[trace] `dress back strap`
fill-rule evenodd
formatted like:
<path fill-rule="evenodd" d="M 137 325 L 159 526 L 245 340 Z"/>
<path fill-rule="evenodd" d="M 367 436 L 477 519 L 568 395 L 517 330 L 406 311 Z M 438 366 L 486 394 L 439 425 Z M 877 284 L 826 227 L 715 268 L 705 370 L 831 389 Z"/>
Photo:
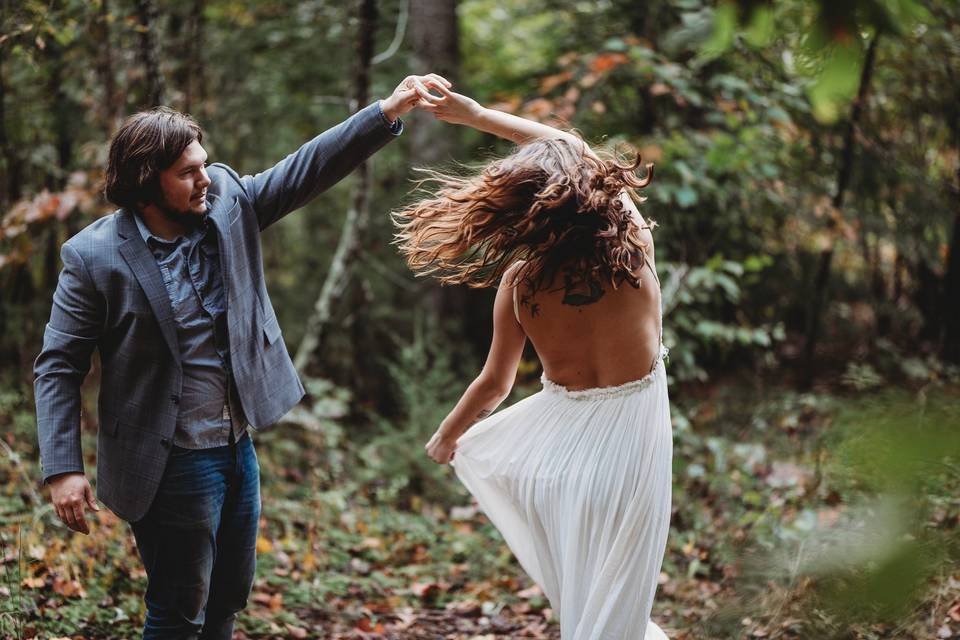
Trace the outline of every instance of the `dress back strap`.
<path fill-rule="evenodd" d="M 518 272 L 524 263 L 526 261 L 518 260 L 509 268 L 506 280 L 509 285 L 512 286 L 512 297 L 514 313 L 517 323 L 522 325 L 520 320 L 519 307 L 518 290 L 522 280 L 518 277 Z"/>
<path fill-rule="evenodd" d="M 518 294 L 519 282 L 515 282 L 512 288 L 512 296 L 513 306 L 515 317 L 518 323 L 520 323 L 519 312 Z"/>

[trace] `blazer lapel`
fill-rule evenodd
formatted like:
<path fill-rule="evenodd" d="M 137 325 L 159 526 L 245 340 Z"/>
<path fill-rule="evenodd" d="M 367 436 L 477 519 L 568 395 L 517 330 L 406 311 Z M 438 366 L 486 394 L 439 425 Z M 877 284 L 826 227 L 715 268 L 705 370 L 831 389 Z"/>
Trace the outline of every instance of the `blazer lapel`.
<path fill-rule="evenodd" d="M 131 211 L 124 209 L 119 217 L 118 233 L 124 238 L 119 245 L 120 253 L 128 264 L 144 292 L 160 326 L 161 332 L 174 358 L 175 363 L 180 367 L 180 353 L 172 307 L 158 264 L 140 234 Z"/>
<path fill-rule="evenodd" d="M 224 290 L 224 298 L 228 312 L 230 307 L 230 297 L 233 293 L 229 276 L 232 272 L 231 255 L 228 244 L 230 240 L 229 232 L 231 217 L 237 213 L 238 204 L 235 200 L 232 206 L 227 206 L 216 194 L 209 194 L 208 197 L 211 202 L 208 218 L 213 223 L 217 233 L 221 273 Z"/>

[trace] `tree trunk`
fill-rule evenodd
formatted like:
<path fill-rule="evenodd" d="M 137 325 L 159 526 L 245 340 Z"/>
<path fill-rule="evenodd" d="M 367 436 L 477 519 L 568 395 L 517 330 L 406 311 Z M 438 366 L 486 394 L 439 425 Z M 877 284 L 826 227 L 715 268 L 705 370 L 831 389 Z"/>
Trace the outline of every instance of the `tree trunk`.
<path fill-rule="evenodd" d="M 193 0 L 188 32 L 189 41 L 187 48 L 191 53 L 186 62 L 187 68 L 186 79 L 184 87 L 185 96 L 184 101 L 184 110 L 189 113 L 198 108 L 197 103 L 205 99 L 204 84 L 204 68 L 203 64 L 204 58 L 200 53 L 205 31 L 204 0 Z"/>
<path fill-rule="evenodd" d="M 23 164 L 15 144 L 10 140 L 6 126 L 6 96 L 7 88 L 5 72 L 5 65 L 8 48 L 7 42 L 1 42 L 0 47 L 0 153 L 3 157 L 3 171 L 0 175 L 0 202 L 3 212 L 7 210 L 10 204 L 20 199 L 22 192 Z M 0 18 L 0 22 L 6 23 L 8 9 L 4 1 Z"/>
<path fill-rule="evenodd" d="M 163 105 L 165 98 L 165 82 L 159 67 L 159 53 L 155 33 L 157 18 L 156 7 L 153 0 L 137 0 L 137 11 L 140 24 L 139 32 L 140 36 L 140 56 L 146 72 L 147 92 L 147 106 L 152 107 Z"/>
<path fill-rule="evenodd" d="M 896 255 L 894 265 L 893 288 L 893 294 L 892 298 L 895 306 L 899 306 L 904 290 L 904 271 L 906 267 L 906 261 L 904 257 L 902 249 L 898 247 L 896 251 Z"/>
<path fill-rule="evenodd" d="M 339 241 L 329 271 L 316 301 L 302 340 L 294 359 L 294 364 L 299 372 L 304 373 L 311 363 L 319 357 L 337 305 L 342 300 L 351 282 L 356 262 L 369 221 L 370 168 L 368 161 L 361 164 L 356 170 L 350 198 L 350 205 Z M 377 18 L 376 0 L 359 0 L 358 64 L 354 82 L 354 98 L 358 110 L 366 105 L 369 98 L 369 80 Z"/>
<path fill-rule="evenodd" d="M 457 87 L 463 87 L 460 77 L 459 31 L 457 17 L 457 0 L 410 0 L 410 30 L 413 55 L 411 73 L 419 74 L 434 72 L 448 79 Z M 474 352 L 481 357 L 486 353 L 492 332 L 488 313 L 470 313 L 471 309 L 489 308 L 492 298 L 489 292 L 461 286 L 441 286 L 432 280 L 422 280 L 422 286 L 426 289 L 424 298 L 429 300 L 433 327 L 442 327 L 448 323 L 470 343 Z M 451 162 L 460 146 L 460 128 L 438 121 L 429 114 L 416 111 L 411 119 L 412 150 L 411 165 L 415 167 L 435 166 Z"/>
<path fill-rule="evenodd" d="M 875 61 L 876 48 L 879 37 L 878 32 L 871 41 L 867 50 L 859 84 L 858 93 L 853 105 L 846 132 L 837 180 L 836 191 L 832 199 L 832 205 L 835 210 L 841 210 L 843 206 L 847 187 L 853 170 L 855 145 L 855 133 L 863 112 Z M 803 386 L 809 389 L 815 376 L 813 359 L 819 334 L 822 313 L 825 302 L 834 251 L 832 242 L 829 247 L 822 250 L 820 254 L 811 304 L 807 316 L 806 341 L 804 351 L 804 369 Z M 837 222 L 831 217 L 827 223 L 828 232 L 833 232 Z"/>
<path fill-rule="evenodd" d="M 957 172 L 957 186 L 955 194 L 955 204 L 956 208 L 944 282 L 943 300 L 944 304 L 944 332 L 942 356 L 945 361 L 960 365 L 960 168 Z M 960 141 L 960 121 L 956 126 L 958 133 L 957 137 Z"/>
<path fill-rule="evenodd" d="M 956 173 L 956 184 L 954 194 L 955 212 L 951 239 L 948 251 L 946 267 L 943 284 L 943 338 L 941 355 L 945 361 L 960 365 L 960 166 Z M 948 105 L 947 118 L 955 150 L 960 151 L 960 86 L 957 85 L 953 67 L 947 66 L 947 75 L 953 81 L 954 98 Z"/>
<path fill-rule="evenodd" d="M 50 64 L 50 73 L 47 93 L 52 99 L 51 107 L 57 154 L 57 168 L 51 167 L 47 177 L 47 187 L 54 191 L 62 190 L 66 183 L 66 179 L 72 165 L 73 148 L 74 144 L 70 100 L 64 88 L 64 75 L 63 48 L 52 38 L 46 48 L 45 52 Z"/>
<path fill-rule="evenodd" d="M 914 264 L 916 287 L 914 294 L 914 302 L 921 314 L 923 321 L 919 338 L 922 340 L 936 342 L 940 339 L 942 320 L 941 297 L 942 283 L 940 277 L 935 273 L 922 255 L 919 255 Z"/>
<path fill-rule="evenodd" d="M 459 33 L 456 10 L 458 0 L 410 0 L 410 34 L 412 42 L 412 74 L 438 73 L 458 86 L 460 61 L 459 44 Z M 429 114 L 418 110 L 411 113 L 412 158 L 416 166 L 431 165 L 449 161 L 456 148 L 459 128 L 438 121 Z"/>
<path fill-rule="evenodd" d="M 113 60 L 113 52 L 111 38 L 109 0 L 100 0 L 100 7 L 98 15 L 94 22 L 93 37 L 97 47 L 97 56 L 98 60 L 97 71 L 100 77 L 104 97 L 100 116 L 103 128 L 108 136 L 113 133 L 120 110 Z"/>

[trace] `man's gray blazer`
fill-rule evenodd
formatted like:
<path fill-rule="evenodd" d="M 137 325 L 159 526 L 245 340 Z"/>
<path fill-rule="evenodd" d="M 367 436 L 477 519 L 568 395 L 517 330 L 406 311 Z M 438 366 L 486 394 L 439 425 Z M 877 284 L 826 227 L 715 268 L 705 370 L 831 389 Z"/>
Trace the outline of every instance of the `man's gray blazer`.
<path fill-rule="evenodd" d="M 122 518 L 133 523 L 143 517 L 152 502 L 166 465 L 175 428 L 182 377 L 174 316 L 159 268 L 139 233 L 131 210 L 121 209 L 94 222 L 61 246 L 63 267 L 54 296 L 50 320 L 45 329 L 43 348 L 35 363 L 35 393 L 43 482 L 56 474 L 84 471 L 80 442 L 80 388 L 95 348 L 100 350 L 102 373 L 98 406 L 97 498 Z M 223 164 L 209 166 L 208 215 L 217 230 L 225 291 L 232 370 L 245 416 L 259 430 L 271 426 L 302 398 L 304 391 L 282 339 L 281 330 L 264 283 L 260 232 L 340 180 L 393 137 L 376 102 L 309 142 L 274 167 L 255 176 L 241 176 Z"/>

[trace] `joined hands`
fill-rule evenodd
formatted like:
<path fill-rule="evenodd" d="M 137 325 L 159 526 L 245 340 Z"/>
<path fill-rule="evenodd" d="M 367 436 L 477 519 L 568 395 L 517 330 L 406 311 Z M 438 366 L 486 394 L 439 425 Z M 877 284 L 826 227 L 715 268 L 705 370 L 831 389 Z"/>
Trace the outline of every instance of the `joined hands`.
<path fill-rule="evenodd" d="M 381 100 L 381 107 L 387 117 L 391 122 L 415 108 L 431 113 L 439 120 L 453 124 L 470 124 L 483 112 L 483 107 L 470 97 L 452 91 L 452 84 L 440 75 L 433 73 L 424 75 L 412 75 L 405 78 L 388 98 Z M 432 93 L 431 89 L 439 94 Z"/>
<path fill-rule="evenodd" d="M 422 106 L 425 100 L 433 97 L 430 93 L 428 87 L 438 88 L 443 86 L 446 90 L 453 85 L 439 74 L 430 73 L 425 75 L 415 75 L 407 76 L 394 90 L 390 96 L 380 101 L 380 105 L 386 117 L 392 122 L 409 112 L 415 107 Z"/>

